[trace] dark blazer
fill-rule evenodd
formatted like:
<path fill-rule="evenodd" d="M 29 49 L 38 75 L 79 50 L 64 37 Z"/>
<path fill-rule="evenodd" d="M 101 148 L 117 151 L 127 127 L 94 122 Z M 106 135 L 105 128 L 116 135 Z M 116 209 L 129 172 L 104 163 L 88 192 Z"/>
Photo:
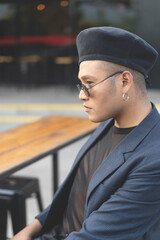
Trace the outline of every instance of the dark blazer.
<path fill-rule="evenodd" d="M 65 239 L 82 240 L 139 240 L 159 240 L 160 236 L 160 116 L 154 105 L 152 112 L 133 130 L 120 143 L 109 155 L 98 168 L 91 180 L 89 185 L 86 199 L 84 223 L 80 232 L 73 232 Z M 79 162 L 89 148 L 103 132 L 107 128 L 108 128 L 113 120 L 109 120 L 100 124 L 99 126 L 79 152 L 71 170 L 67 178 L 57 192 L 53 200 L 52 204 L 37 217 L 43 226 L 42 234 L 61 222 L 63 214 L 77 166 Z"/>

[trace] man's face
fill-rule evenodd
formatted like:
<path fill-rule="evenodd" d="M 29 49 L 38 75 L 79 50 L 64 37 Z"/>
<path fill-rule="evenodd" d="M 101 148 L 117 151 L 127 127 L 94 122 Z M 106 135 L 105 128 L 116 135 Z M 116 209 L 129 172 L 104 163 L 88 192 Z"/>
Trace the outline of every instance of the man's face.
<path fill-rule="evenodd" d="M 86 96 L 83 90 L 81 90 L 79 95 L 79 99 L 83 101 L 85 103 L 83 103 L 85 110 L 88 114 L 89 119 L 94 122 L 101 122 L 106 120 L 110 118 L 117 118 L 121 113 L 121 107 L 122 109 L 121 102 L 122 91 L 121 86 L 121 81 L 117 81 L 119 80 L 121 75 L 119 74 L 118 74 L 106 80 L 90 89 L 89 90 L 89 96 Z M 109 67 L 109 62 L 107 69 L 105 66 L 104 61 L 92 60 L 90 61 L 84 61 L 80 64 L 79 73 L 79 78 L 82 83 L 88 88 L 93 86 L 95 84 L 104 79 L 110 75 L 114 73 Z"/>

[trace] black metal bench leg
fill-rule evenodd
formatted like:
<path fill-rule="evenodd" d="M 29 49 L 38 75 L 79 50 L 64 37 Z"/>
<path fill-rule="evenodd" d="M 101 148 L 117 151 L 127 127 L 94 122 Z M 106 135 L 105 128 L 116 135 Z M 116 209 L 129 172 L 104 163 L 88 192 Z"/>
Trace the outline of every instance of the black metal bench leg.
<path fill-rule="evenodd" d="M 13 201 L 11 205 L 12 205 L 10 210 L 11 212 L 12 222 L 14 235 L 15 234 L 17 233 L 26 226 L 26 213 L 25 198 L 21 195 L 17 194 Z"/>
<path fill-rule="evenodd" d="M 53 175 L 53 195 L 55 193 L 58 188 L 58 182 L 59 178 L 58 169 L 58 153 L 57 152 L 53 154 L 53 170 L 52 175 L 53 173 L 52 177 Z"/>
<path fill-rule="evenodd" d="M 43 207 L 42 200 L 40 192 L 40 191 L 39 189 L 36 193 L 36 197 L 38 202 L 39 210 L 40 212 L 43 211 Z"/>
<path fill-rule="evenodd" d="M 5 202 L 1 201 L 0 202 L 0 240 L 6 240 L 6 236 L 7 222 L 7 206 Z"/>

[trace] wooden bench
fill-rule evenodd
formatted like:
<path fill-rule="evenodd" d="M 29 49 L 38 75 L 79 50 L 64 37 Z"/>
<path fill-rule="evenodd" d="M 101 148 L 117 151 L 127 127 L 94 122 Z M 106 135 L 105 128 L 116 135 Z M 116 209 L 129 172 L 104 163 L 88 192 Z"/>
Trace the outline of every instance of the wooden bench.
<path fill-rule="evenodd" d="M 4 178 L 17 171 L 49 155 L 53 155 L 53 173 L 54 193 L 58 186 L 58 151 L 64 147 L 88 135 L 93 132 L 98 125 L 89 121 L 87 118 L 81 117 L 57 116 L 49 116 L 38 121 L 18 127 L 14 129 L 1 133 L 0 134 L 0 179 Z"/>

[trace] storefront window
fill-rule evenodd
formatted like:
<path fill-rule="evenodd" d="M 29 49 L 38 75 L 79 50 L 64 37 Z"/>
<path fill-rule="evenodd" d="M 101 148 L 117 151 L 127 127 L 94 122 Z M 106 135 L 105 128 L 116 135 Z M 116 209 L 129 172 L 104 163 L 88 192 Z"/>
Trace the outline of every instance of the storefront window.
<path fill-rule="evenodd" d="M 0 36 L 7 36 L 14 35 L 16 32 L 15 20 L 16 12 L 16 8 L 14 4 L 7 4 L 3 3 L 1 4 L 0 5 Z"/>
<path fill-rule="evenodd" d="M 146 15 L 140 14 L 140 6 L 147 9 L 146 1 L 141 5 L 141 0 L 46 0 L 0 0 L 0 83 L 20 83 L 28 85 L 29 83 L 42 84 L 64 84 L 72 83 L 76 77 L 78 68 L 77 61 L 77 52 L 75 44 L 75 40 L 78 33 L 85 28 L 97 26 L 110 26 L 119 27 L 135 33 L 137 32 L 137 26 L 140 26 L 140 15 L 141 17 L 141 30 L 146 20 Z"/>
<path fill-rule="evenodd" d="M 134 6 L 133 1 L 129 0 L 110 0 L 96 1 L 92 0 L 94 1 L 76 1 L 76 12 L 75 16 L 77 19 L 77 27 L 78 31 L 85 28 L 93 26 L 111 26 L 120 27 L 130 31 L 135 32 L 136 28 L 136 12 Z"/>

